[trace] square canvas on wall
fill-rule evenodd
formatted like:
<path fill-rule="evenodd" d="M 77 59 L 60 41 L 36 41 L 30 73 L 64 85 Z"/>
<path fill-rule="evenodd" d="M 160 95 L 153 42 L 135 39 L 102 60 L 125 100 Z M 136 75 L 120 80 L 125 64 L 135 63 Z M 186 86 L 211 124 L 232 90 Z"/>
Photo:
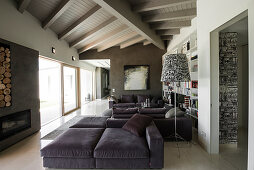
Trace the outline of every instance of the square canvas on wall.
<path fill-rule="evenodd" d="M 149 74 L 150 70 L 149 65 L 125 65 L 124 68 L 124 90 L 145 90 L 149 89 Z"/>

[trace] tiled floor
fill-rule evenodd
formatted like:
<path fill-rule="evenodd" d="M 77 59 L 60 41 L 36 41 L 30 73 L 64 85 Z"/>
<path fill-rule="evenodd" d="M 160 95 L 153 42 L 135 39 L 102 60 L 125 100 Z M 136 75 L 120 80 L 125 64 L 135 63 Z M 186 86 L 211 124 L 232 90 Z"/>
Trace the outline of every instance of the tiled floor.
<path fill-rule="evenodd" d="M 40 140 L 41 137 L 49 133 L 64 123 L 77 115 L 93 115 L 98 116 L 108 107 L 106 99 L 101 101 L 91 102 L 83 106 L 82 109 L 75 112 L 59 119 L 46 125 L 41 129 L 40 133 L 37 133 L 29 137 L 0 153 L 0 170 L 45 170 L 42 166 L 42 159 L 40 156 L 40 148 L 44 146 L 51 141 Z M 165 142 L 165 148 L 164 169 L 171 170 L 238 170 L 245 170 L 240 167 L 241 165 L 238 166 L 237 162 L 242 162 L 242 158 L 239 153 L 241 152 L 230 149 L 225 149 L 222 155 L 210 155 L 205 152 L 198 144 L 179 143 L 179 151 L 175 142 Z"/>

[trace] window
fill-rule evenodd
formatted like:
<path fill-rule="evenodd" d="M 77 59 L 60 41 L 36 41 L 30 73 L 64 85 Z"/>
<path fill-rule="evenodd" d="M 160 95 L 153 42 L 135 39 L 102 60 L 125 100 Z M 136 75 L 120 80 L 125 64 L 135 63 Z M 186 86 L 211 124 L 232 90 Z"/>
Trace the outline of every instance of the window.
<path fill-rule="evenodd" d="M 60 63 L 46 59 L 40 57 L 39 60 L 39 79 L 40 99 L 40 108 L 41 124 L 43 125 L 61 116 L 62 114 L 61 93 L 61 67 Z"/>
<path fill-rule="evenodd" d="M 77 93 L 77 69 L 72 67 L 64 66 L 63 69 L 63 73 L 64 83 L 63 88 L 64 86 L 64 113 L 66 113 L 77 108 L 77 98 L 78 100 Z"/>

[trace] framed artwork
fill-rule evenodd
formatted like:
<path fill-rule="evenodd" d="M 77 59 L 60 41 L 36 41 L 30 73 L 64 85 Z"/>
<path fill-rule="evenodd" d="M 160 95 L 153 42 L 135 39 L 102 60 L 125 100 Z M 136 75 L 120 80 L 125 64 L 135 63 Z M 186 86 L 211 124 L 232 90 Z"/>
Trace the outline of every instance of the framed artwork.
<path fill-rule="evenodd" d="M 150 66 L 148 65 L 125 65 L 124 68 L 124 90 L 145 90 L 149 89 L 150 70 Z"/>

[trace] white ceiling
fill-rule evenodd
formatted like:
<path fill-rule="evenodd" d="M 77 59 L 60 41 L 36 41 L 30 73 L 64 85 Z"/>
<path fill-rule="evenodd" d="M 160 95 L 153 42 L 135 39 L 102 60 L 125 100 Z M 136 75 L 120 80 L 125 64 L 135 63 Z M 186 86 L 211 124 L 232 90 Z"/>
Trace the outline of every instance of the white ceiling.
<path fill-rule="evenodd" d="M 80 60 L 80 61 L 88 63 L 96 67 L 102 67 L 100 68 L 110 69 L 110 59 L 97 59 L 95 60 Z"/>
<path fill-rule="evenodd" d="M 166 40 L 170 41 L 175 34 L 180 34 L 180 28 L 190 26 L 191 24 L 191 19 L 196 16 L 196 0 L 129 0 L 115 1 L 111 3 L 100 0 L 20 0 L 16 0 L 18 4 L 18 10 L 22 13 L 26 10 L 38 19 L 40 20 L 44 29 L 50 28 L 57 34 L 59 39 L 65 39 L 70 46 L 76 48 L 80 54 L 81 53 L 93 49 L 97 49 L 98 52 L 102 51 L 114 46 L 120 46 L 125 43 L 129 44 L 123 48 L 125 48 L 137 43 L 149 44 L 149 42 L 163 49 L 164 45 L 162 41 Z M 130 40 L 134 37 L 133 33 L 143 37 L 142 41 L 134 41 Z M 133 24 L 134 21 L 139 21 L 139 24 Z M 164 27 L 158 27 L 164 23 Z"/>

